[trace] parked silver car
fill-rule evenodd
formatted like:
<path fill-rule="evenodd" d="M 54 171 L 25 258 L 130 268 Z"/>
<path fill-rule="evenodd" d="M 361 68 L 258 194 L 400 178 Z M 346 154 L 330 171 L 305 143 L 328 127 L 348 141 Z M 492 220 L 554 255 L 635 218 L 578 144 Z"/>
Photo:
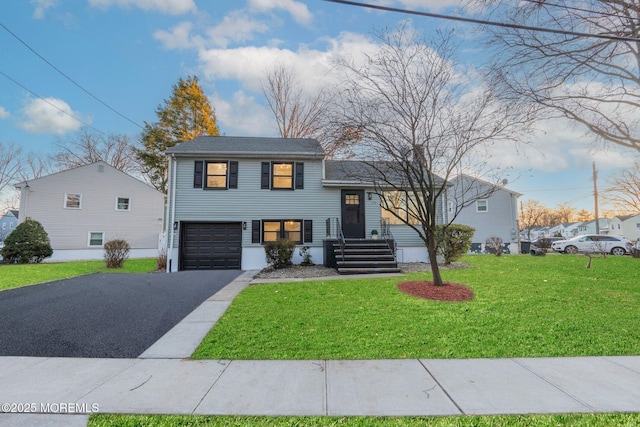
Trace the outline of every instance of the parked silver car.
<path fill-rule="evenodd" d="M 561 240 L 552 243 L 552 249 L 557 252 L 570 254 L 583 253 L 609 253 L 613 255 L 624 255 L 630 253 L 633 245 L 631 241 L 622 236 L 608 235 L 579 235 L 567 240 Z"/>

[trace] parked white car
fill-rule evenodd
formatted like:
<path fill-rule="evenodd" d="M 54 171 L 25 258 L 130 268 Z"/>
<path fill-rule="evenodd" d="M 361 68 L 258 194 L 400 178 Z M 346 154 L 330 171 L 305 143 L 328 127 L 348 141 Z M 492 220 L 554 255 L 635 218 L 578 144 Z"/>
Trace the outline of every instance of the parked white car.
<path fill-rule="evenodd" d="M 622 236 L 606 235 L 579 235 L 570 239 L 557 241 L 552 243 L 552 249 L 557 252 L 571 254 L 575 254 L 580 252 L 585 253 L 609 253 L 613 255 L 624 255 L 630 253 L 633 243 L 629 240 Z"/>

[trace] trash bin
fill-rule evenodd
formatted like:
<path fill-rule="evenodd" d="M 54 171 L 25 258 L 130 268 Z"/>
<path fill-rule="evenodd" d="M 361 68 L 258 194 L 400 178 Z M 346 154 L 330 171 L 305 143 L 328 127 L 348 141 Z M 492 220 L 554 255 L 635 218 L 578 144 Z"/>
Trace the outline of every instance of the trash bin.
<path fill-rule="evenodd" d="M 633 247 L 631 250 L 632 257 L 635 258 L 640 258 L 640 248 L 636 247 Z"/>
<path fill-rule="evenodd" d="M 521 241 L 521 253 L 523 254 L 527 254 L 530 252 L 531 242 L 529 241 Z"/>

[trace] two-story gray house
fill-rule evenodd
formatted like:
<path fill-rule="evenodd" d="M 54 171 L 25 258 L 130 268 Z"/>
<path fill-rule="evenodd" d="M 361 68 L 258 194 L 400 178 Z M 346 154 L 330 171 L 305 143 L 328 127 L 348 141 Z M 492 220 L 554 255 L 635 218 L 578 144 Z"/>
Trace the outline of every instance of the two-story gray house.
<path fill-rule="evenodd" d="M 378 193 L 370 179 L 357 177 L 353 172 L 361 162 L 328 160 L 317 140 L 249 137 L 204 136 L 174 146 L 166 151 L 169 161 L 167 225 L 168 245 L 168 271 L 195 269 L 260 269 L 266 266 L 264 243 L 286 238 L 297 243 L 298 247 L 307 246 L 315 264 L 325 263 L 327 256 L 327 243 L 339 237 L 347 239 L 369 239 L 373 230 L 392 238 L 398 262 L 423 262 L 428 260 L 426 248 L 415 232 L 381 207 Z M 445 203 L 440 203 L 441 220 L 446 218 Z M 297 251 L 293 263 L 302 261 Z"/>

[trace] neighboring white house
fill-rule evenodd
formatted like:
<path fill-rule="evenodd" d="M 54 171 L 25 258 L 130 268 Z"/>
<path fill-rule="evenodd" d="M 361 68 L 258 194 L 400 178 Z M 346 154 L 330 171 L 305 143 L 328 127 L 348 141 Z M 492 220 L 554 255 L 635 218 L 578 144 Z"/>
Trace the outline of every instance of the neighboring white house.
<path fill-rule="evenodd" d="M 163 227 L 164 194 L 135 178 L 101 161 L 15 184 L 20 191 L 20 223 L 28 218 L 36 220 L 42 224 L 50 239 L 54 254 L 45 261 L 58 261 L 92 259 L 103 259 L 103 246 L 106 241 L 117 239 L 125 239 L 131 247 L 130 258 L 158 257 L 158 240 Z"/>
<path fill-rule="evenodd" d="M 449 181 L 452 185 L 447 198 L 447 210 L 446 215 L 447 221 L 467 225 L 475 228 L 471 250 L 473 252 L 484 252 L 485 243 L 488 238 L 495 237 L 501 238 L 504 244 L 505 253 L 519 254 L 518 243 L 518 231 L 517 200 L 521 194 L 501 186 L 496 185 L 465 175 L 461 175 Z M 457 206 L 463 206 L 457 216 L 453 219 Z"/>
<path fill-rule="evenodd" d="M 341 235 L 348 241 L 367 240 L 375 229 L 386 236 L 388 230 L 397 249 L 394 254 L 399 262 L 427 261 L 427 250 L 415 231 L 381 207 L 379 197 L 398 197 L 398 213 L 408 213 L 407 194 L 378 194 L 365 164 L 357 161 L 327 160 L 320 144 L 312 139 L 204 136 L 177 145 L 167 150 L 170 162 L 168 182 L 168 271 L 191 269 L 258 269 L 266 267 L 264 244 L 279 239 L 286 239 L 309 248 L 313 263 L 322 264 L 330 254 L 327 249 L 329 243 Z M 476 230 L 482 237 L 500 234 L 509 243 L 516 241 L 516 193 L 501 189 L 469 216 L 476 224 Z M 442 223 L 446 215 L 446 204 L 440 199 L 437 221 Z M 293 262 L 301 261 L 296 249 Z"/>
<path fill-rule="evenodd" d="M 607 234 L 617 234 L 615 233 L 610 233 L 609 228 L 610 220 L 607 218 L 599 218 L 596 226 L 596 220 L 591 221 L 580 224 L 577 228 L 577 235 L 590 234 Z"/>
<path fill-rule="evenodd" d="M 616 216 L 611 219 L 609 226 L 610 234 L 615 235 L 621 235 L 632 241 L 640 240 L 640 213 L 638 214 L 620 216 Z"/>

